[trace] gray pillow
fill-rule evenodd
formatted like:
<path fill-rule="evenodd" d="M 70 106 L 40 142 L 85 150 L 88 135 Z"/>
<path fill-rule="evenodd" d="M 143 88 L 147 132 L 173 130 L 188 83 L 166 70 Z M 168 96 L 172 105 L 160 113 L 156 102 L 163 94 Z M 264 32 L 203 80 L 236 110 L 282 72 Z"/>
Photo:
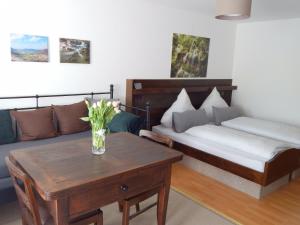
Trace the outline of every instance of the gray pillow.
<path fill-rule="evenodd" d="M 238 117 L 242 116 L 242 114 L 240 110 L 236 107 L 229 107 L 221 108 L 213 106 L 213 113 L 215 124 L 219 126 L 224 121 L 230 120 Z"/>
<path fill-rule="evenodd" d="M 203 125 L 209 123 L 209 119 L 204 109 L 199 109 L 197 110 L 191 110 L 183 112 L 173 112 L 172 118 L 173 120 L 173 127 L 176 132 L 181 133 L 192 127 L 197 126 Z"/>

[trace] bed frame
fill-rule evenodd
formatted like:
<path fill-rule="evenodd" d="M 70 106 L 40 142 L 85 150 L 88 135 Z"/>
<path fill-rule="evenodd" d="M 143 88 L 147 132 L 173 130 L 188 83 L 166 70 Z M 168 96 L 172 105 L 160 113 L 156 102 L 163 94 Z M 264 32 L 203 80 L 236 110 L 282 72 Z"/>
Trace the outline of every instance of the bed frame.
<path fill-rule="evenodd" d="M 143 107 L 147 105 L 148 113 L 147 126 L 150 130 L 152 126 L 159 125 L 162 116 L 175 100 L 182 88 L 186 88 L 192 103 L 198 109 L 214 87 L 217 87 L 221 95 L 228 104 L 231 104 L 232 91 L 237 90 L 237 86 L 232 86 L 232 79 L 168 79 L 158 80 L 128 79 L 126 85 L 126 105 L 132 107 Z M 205 152 L 177 142 L 174 142 L 174 149 L 182 152 L 187 155 L 239 176 L 256 183 L 262 186 L 266 186 L 287 175 L 291 175 L 296 169 L 300 168 L 300 150 L 296 149 L 290 149 L 278 154 L 272 159 L 266 163 L 264 173 L 259 172 Z"/>

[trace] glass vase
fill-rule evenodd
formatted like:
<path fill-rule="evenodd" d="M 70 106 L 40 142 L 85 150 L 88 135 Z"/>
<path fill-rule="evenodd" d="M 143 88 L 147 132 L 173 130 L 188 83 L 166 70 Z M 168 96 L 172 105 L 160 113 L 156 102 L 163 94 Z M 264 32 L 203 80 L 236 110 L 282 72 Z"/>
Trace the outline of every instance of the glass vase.
<path fill-rule="evenodd" d="M 96 155 L 100 155 L 104 153 L 105 151 L 105 138 L 106 130 L 104 129 L 93 129 L 92 127 L 92 153 Z"/>

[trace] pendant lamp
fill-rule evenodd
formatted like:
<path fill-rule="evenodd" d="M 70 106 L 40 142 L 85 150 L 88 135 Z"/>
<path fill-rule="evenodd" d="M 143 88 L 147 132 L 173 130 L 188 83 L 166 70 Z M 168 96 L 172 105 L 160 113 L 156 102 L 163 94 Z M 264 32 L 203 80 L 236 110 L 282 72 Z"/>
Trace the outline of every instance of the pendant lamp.
<path fill-rule="evenodd" d="M 217 0 L 216 3 L 216 19 L 227 20 L 236 20 L 249 18 L 251 13 L 251 8 L 252 0 Z"/>

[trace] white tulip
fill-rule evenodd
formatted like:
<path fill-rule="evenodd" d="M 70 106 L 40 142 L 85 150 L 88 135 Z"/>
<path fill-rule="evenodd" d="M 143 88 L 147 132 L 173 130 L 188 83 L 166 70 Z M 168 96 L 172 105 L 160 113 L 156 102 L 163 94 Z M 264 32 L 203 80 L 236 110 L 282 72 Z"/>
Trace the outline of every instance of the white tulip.
<path fill-rule="evenodd" d="M 99 106 L 100 108 L 101 103 L 99 100 L 97 103 L 98 108 Z"/>
<path fill-rule="evenodd" d="M 97 105 L 96 103 L 93 103 L 93 107 L 94 109 L 98 106 Z"/>
<path fill-rule="evenodd" d="M 112 103 L 113 107 L 118 107 L 120 103 L 119 101 L 113 101 Z"/>
<path fill-rule="evenodd" d="M 121 112 L 121 110 L 117 108 L 114 108 L 114 110 L 117 114 Z"/>
<path fill-rule="evenodd" d="M 107 104 L 108 107 L 112 105 L 111 101 L 108 101 Z"/>

